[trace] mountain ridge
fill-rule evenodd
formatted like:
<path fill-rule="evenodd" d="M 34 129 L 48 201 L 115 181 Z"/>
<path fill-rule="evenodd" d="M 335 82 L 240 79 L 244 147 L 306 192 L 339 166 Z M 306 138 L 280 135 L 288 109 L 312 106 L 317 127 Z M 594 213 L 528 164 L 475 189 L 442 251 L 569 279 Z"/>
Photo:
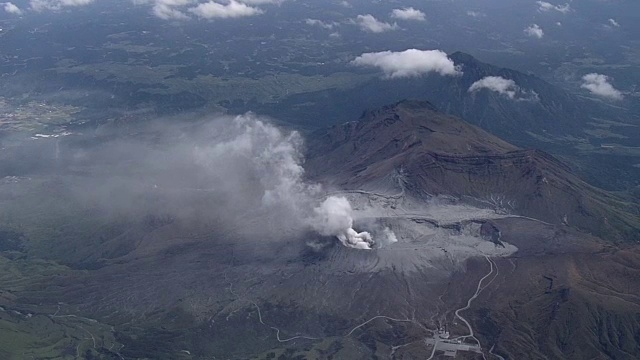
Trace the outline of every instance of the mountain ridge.
<path fill-rule="evenodd" d="M 334 126 L 327 130 L 314 133 L 308 145 L 310 175 L 346 188 L 362 188 L 398 170 L 405 172 L 405 180 L 416 194 L 445 195 L 484 201 L 488 198 L 499 198 L 508 209 L 499 209 L 557 224 L 571 224 L 600 236 L 621 241 L 630 241 L 639 233 L 638 218 L 631 206 L 612 194 L 587 184 L 574 174 L 569 166 L 546 152 L 539 150 L 518 148 L 462 120 L 441 113 L 429 102 L 406 100 L 365 113 L 358 121 Z"/>

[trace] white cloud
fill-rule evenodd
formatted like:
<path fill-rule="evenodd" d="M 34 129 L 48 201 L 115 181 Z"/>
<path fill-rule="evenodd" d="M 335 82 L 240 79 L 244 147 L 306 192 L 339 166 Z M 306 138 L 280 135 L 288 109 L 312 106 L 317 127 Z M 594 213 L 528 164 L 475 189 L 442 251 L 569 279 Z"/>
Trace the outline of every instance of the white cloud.
<path fill-rule="evenodd" d="M 468 16 L 476 18 L 483 17 L 485 16 L 485 14 L 481 12 L 473 11 L 467 11 L 466 13 Z"/>
<path fill-rule="evenodd" d="M 183 11 L 179 9 L 191 4 L 197 0 L 132 0 L 135 5 L 152 5 L 151 9 L 151 13 L 157 17 L 166 20 L 186 20 L 191 18 Z"/>
<path fill-rule="evenodd" d="M 67 7 L 80 6 L 86 5 L 91 3 L 95 0 L 60 0 L 59 3 L 63 6 Z"/>
<path fill-rule="evenodd" d="M 469 87 L 468 92 L 476 92 L 485 89 L 496 92 L 509 98 L 515 100 L 526 100 L 530 101 L 534 100 L 538 100 L 538 94 L 533 91 L 527 91 L 523 90 L 512 80 L 497 76 L 487 76 L 475 82 Z"/>
<path fill-rule="evenodd" d="M 344 7 L 347 8 L 352 8 L 352 5 L 347 1 L 341 1 L 339 4 Z"/>
<path fill-rule="evenodd" d="M 261 9 L 244 4 L 235 0 L 231 0 L 225 4 L 221 4 L 214 1 L 203 3 L 189 9 L 190 12 L 201 18 L 209 19 L 218 18 L 237 18 L 258 15 L 264 13 Z"/>
<path fill-rule="evenodd" d="M 10 2 L 6 2 L 3 7 L 4 11 L 8 13 L 16 15 L 20 15 L 22 14 L 22 10 L 14 4 Z"/>
<path fill-rule="evenodd" d="M 623 98 L 622 92 L 614 88 L 609 82 L 609 78 L 605 75 L 594 73 L 590 73 L 582 77 L 583 83 L 581 87 L 589 90 L 592 94 L 603 97 L 615 100 L 622 100 Z"/>
<path fill-rule="evenodd" d="M 186 14 L 179 10 L 169 5 L 158 2 L 152 8 L 152 13 L 156 16 L 162 19 L 167 20 L 185 20 L 190 18 Z"/>
<path fill-rule="evenodd" d="M 355 21 L 356 25 L 357 23 L 363 31 L 375 33 L 381 33 L 387 31 L 399 29 L 397 23 L 391 24 L 377 20 L 375 17 L 369 14 L 365 15 L 358 15 Z"/>
<path fill-rule="evenodd" d="M 210 19 L 219 18 L 236 18 L 261 14 L 265 11 L 253 5 L 265 5 L 274 4 L 278 5 L 286 0 L 204 0 L 207 2 L 198 3 L 198 0 L 133 0 L 134 4 L 140 5 L 149 4 L 152 6 L 151 13 L 157 17 L 166 20 L 185 20 L 190 19 L 190 13 L 200 18 Z"/>
<path fill-rule="evenodd" d="M 155 0 L 155 4 L 160 4 L 172 7 L 176 7 L 188 5 L 194 2 L 194 0 Z"/>
<path fill-rule="evenodd" d="M 285 1 L 286 0 L 238 0 L 239 2 L 250 5 L 257 5 L 274 4 L 278 4 L 278 5 Z"/>
<path fill-rule="evenodd" d="M 446 53 L 439 50 L 425 50 L 410 49 L 400 52 L 395 52 L 387 51 L 372 53 L 365 53 L 359 56 L 350 63 L 354 65 L 366 67 L 376 67 L 382 70 L 387 78 L 392 78 L 415 77 L 433 72 L 443 75 L 458 75 L 462 72 L 457 68 L 452 60 L 448 58 Z"/>
<path fill-rule="evenodd" d="M 538 11 L 542 12 L 555 11 L 565 14 L 571 11 L 570 5 L 567 2 L 563 5 L 554 5 L 548 2 L 542 1 L 537 1 L 538 7 L 539 5 Z"/>
<path fill-rule="evenodd" d="M 321 20 L 308 18 L 309 19 L 305 19 L 305 23 L 308 25 L 313 26 L 317 26 L 330 30 L 339 25 L 338 23 L 334 22 L 325 22 Z"/>
<path fill-rule="evenodd" d="M 30 7 L 32 10 L 40 12 L 40 11 L 49 10 L 58 11 L 65 7 L 74 7 L 87 5 L 92 3 L 95 0 L 30 0 Z"/>
<path fill-rule="evenodd" d="M 537 24 L 534 24 L 524 29 L 525 34 L 529 35 L 527 36 L 535 37 L 539 39 L 543 37 L 544 36 L 544 32 L 543 31 Z"/>
<path fill-rule="evenodd" d="M 391 14 L 392 17 L 397 19 L 404 20 L 408 20 L 425 21 L 425 13 L 412 7 L 407 7 L 409 8 L 394 9 Z"/>
<path fill-rule="evenodd" d="M 620 24 L 615 20 L 611 18 L 607 20 L 612 26 L 616 27 L 620 27 Z"/>

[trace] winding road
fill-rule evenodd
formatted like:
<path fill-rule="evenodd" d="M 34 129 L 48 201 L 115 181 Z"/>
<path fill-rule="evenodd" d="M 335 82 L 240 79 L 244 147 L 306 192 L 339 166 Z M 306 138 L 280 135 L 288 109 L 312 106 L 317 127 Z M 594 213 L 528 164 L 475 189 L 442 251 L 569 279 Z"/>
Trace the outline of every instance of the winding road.
<path fill-rule="evenodd" d="M 471 325 L 468 320 L 463 317 L 460 313 L 470 308 L 473 301 L 478 297 L 482 290 L 489 286 L 497 276 L 499 272 L 498 268 L 496 263 L 487 256 L 485 254 L 485 258 L 490 266 L 490 271 L 484 276 L 480 279 L 477 285 L 475 293 L 467 300 L 467 304 L 463 307 L 455 311 L 455 316 L 461 320 L 467 327 L 469 331 L 469 335 L 460 336 L 450 340 L 456 340 L 468 338 L 472 338 L 478 345 L 479 349 L 482 354 L 483 358 L 486 359 L 483 351 L 482 353 L 482 347 L 480 341 L 475 337 L 473 329 Z M 484 286 L 482 286 L 483 282 L 492 275 L 494 274 L 494 270 L 495 272 L 494 278 L 488 283 Z M 434 351 L 429 359 L 431 359 L 435 353 L 435 344 L 434 346 Z"/>
<path fill-rule="evenodd" d="M 499 274 L 499 270 L 496 263 L 490 257 L 485 255 L 485 258 L 490 266 L 490 271 L 479 280 L 474 293 L 467 301 L 465 306 L 454 311 L 456 317 L 465 324 L 468 329 L 469 334 L 450 339 L 451 340 L 458 340 L 468 338 L 473 338 L 478 345 L 478 349 L 485 360 L 486 358 L 479 340 L 475 337 L 473 329 L 468 320 L 461 315 L 461 312 L 469 309 L 474 301 L 484 289 L 488 287 Z M 233 283 L 228 280 L 229 286 L 228 290 L 232 294 L 239 300 L 244 300 L 250 302 L 257 310 L 259 322 L 263 325 L 268 327 L 276 332 L 276 337 L 277 341 L 282 343 L 292 341 L 297 339 L 318 340 L 322 338 L 301 335 L 297 335 L 289 338 L 282 339 L 280 336 L 280 329 L 265 323 L 259 306 L 253 301 L 237 294 L 233 290 Z M 347 337 L 351 335 L 358 329 L 377 319 L 384 319 L 397 322 L 407 322 L 416 323 L 411 319 L 399 319 L 381 315 L 377 315 L 361 323 L 342 336 Z M 437 339 L 433 347 L 432 352 L 428 360 L 433 359 L 437 348 L 437 344 L 441 341 Z M 488 352 L 500 359 L 503 359 L 498 355 L 493 353 L 495 343 Z M 482 284 L 493 275 L 493 279 L 484 285 Z M 429 329 L 435 333 L 437 331 Z"/>
<path fill-rule="evenodd" d="M 274 326 L 265 323 L 260 308 L 255 301 L 239 295 L 233 290 L 233 283 L 228 279 L 226 269 L 223 274 L 230 287 L 226 289 L 238 300 L 243 300 L 249 302 L 256 308 L 258 315 L 258 319 L 261 324 L 275 331 L 277 341 L 281 343 L 287 342 L 298 339 L 311 340 L 318 340 L 323 339 L 320 337 L 314 337 L 302 335 L 298 335 L 288 338 L 282 339 L 280 336 L 281 330 Z M 358 329 L 377 319 L 384 319 L 396 322 L 408 322 L 413 323 L 423 328 L 424 327 L 412 319 L 399 319 L 383 315 L 377 315 L 357 325 L 341 337 L 346 337 L 350 336 Z M 424 328 L 427 330 L 435 332 L 436 330 Z"/>
<path fill-rule="evenodd" d="M 478 282 L 476 290 L 473 296 L 468 299 L 466 306 L 455 311 L 456 317 L 460 319 L 467 327 L 469 331 L 469 335 L 461 336 L 454 339 L 463 339 L 469 337 L 473 338 L 480 345 L 479 341 L 475 338 L 473 330 L 471 324 L 459 313 L 468 309 L 469 309 L 472 303 L 478 296 L 484 288 L 482 286 L 482 282 L 493 274 L 494 270 L 494 262 L 487 256 L 484 258 L 489 262 L 490 266 L 490 271 L 482 278 Z"/>

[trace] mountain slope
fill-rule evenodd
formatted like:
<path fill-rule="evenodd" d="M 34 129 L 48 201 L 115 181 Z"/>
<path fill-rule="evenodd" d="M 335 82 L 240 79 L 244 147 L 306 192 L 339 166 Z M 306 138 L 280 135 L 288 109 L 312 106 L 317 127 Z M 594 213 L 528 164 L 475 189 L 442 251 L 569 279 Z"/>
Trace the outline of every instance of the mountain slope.
<path fill-rule="evenodd" d="M 462 76 L 454 77 L 430 76 L 420 82 L 416 80 L 408 81 L 410 90 L 428 100 L 443 112 L 459 117 L 519 146 L 532 147 L 551 152 L 569 159 L 574 170 L 578 170 L 586 180 L 597 186 L 609 189 L 623 189 L 635 185 L 640 175 L 640 169 L 634 166 L 640 159 L 638 153 L 632 149 L 640 139 L 640 127 L 624 103 L 609 102 L 577 95 L 532 75 L 482 62 L 468 54 L 457 52 L 449 56 L 462 70 Z M 485 89 L 469 92 L 473 83 L 489 76 L 500 77 L 513 81 L 521 90 L 513 99 L 497 92 Z"/>
<path fill-rule="evenodd" d="M 315 133 L 309 145 L 309 163 L 313 176 L 323 177 L 341 186 L 354 189 L 381 186 L 380 179 L 387 179 L 395 173 L 402 173 L 401 179 L 407 189 L 416 194 L 450 195 L 478 203 L 485 203 L 501 211 L 509 211 L 555 224 L 565 223 L 607 238 L 622 240 L 634 240 L 640 226 L 640 220 L 632 207 L 611 194 L 589 185 L 574 175 L 567 166 L 548 154 L 535 150 L 522 150 L 459 119 L 437 112 L 430 103 L 416 101 L 403 101 L 376 111 L 366 112 L 360 120 L 333 127 L 328 130 Z"/>
<path fill-rule="evenodd" d="M 517 146 L 537 148 L 561 156 L 590 183 L 605 189 L 627 189 L 639 184 L 640 168 L 633 165 L 640 163 L 640 155 L 636 145 L 640 140 L 640 124 L 625 102 L 610 102 L 575 94 L 533 75 L 485 63 L 468 54 L 457 52 L 448 55 L 462 71 L 462 76 L 446 76 L 434 75 L 412 78 L 390 79 L 375 75 L 369 81 L 350 89 L 333 89 L 301 95 L 294 95 L 277 104 L 265 105 L 259 108 L 260 112 L 272 115 L 312 129 L 353 120 L 365 109 L 379 108 L 383 105 L 409 98 L 423 99 L 432 103 L 442 112 L 462 118 Z M 502 77 L 513 81 L 522 91 L 513 99 L 497 92 L 484 89 L 472 92 L 468 91 L 473 83 L 488 76 Z"/>
<path fill-rule="evenodd" d="M 522 150 L 456 118 L 443 115 L 426 102 L 408 101 L 364 113 L 362 119 L 313 134 L 309 144 L 308 176 L 341 186 L 335 191 L 351 201 L 355 229 L 371 231 L 380 246 L 366 251 L 342 246 L 336 238 L 309 231 L 290 231 L 278 211 L 253 207 L 230 222 L 230 202 L 222 201 L 215 186 L 204 191 L 188 182 L 174 187 L 145 185 L 140 196 L 126 196 L 126 203 L 139 202 L 140 208 L 119 210 L 116 204 L 104 208 L 77 196 L 77 177 L 95 173 L 97 162 L 85 160 L 89 149 L 84 141 L 73 141 L 69 149 L 83 150 L 84 157 L 67 171 L 62 167 L 52 176 L 49 167 L 0 180 L 0 333 L 9 340 L 0 343 L 2 358 L 24 358 L 24 342 L 37 345 L 31 356 L 63 358 L 122 358 L 187 359 L 310 358 L 359 359 L 444 358 L 443 348 L 437 346 L 438 331 L 445 325 L 453 337 L 466 336 L 471 331 L 455 315 L 461 312 L 473 327 L 478 343 L 468 338 L 471 351 L 458 348 L 457 359 L 489 359 L 491 350 L 511 359 L 565 359 L 606 358 L 638 353 L 637 322 L 640 258 L 637 245 L 614 246 L 610 240 L 631 231 L 634 217 L 617 206 L 617 199 L 580 181 L 561 163 L 541 151 Z M 576 229 L 572 225 L 606 233 L 606 241 Z M 80 138 L 93 146 L 105 137 L 92 134 Z M 158 139 L 155 131 L 135 133 L 136 137 Z M 381 237 L 388 228 L 395 234 L 397 242 Z M 551 224 L 502 212 L 547 219 Z M 131 130 L 106 135 L 120 139 Z M 112 201 L 122 186 L 106 193 Z M 178 176 L 199 174 L 190 167 Z M 568 226 L 560 224 L 566 211 Z M 606 214 L 610 228 L 601 224 Z M 106 170 L 99 165 L 100 180 Z"/>
<path fill-rule="evenodd" d="M 589 185 L 573 174 L 570 168 L 547 153 L 537 150 L 522 150 L 457 118 L 438 113 L 429 102 L 404 101 L 375 111 L 366 112 L 360 120 L 314 133 L 310 138 L 308 168 L 312 169 L 310 175 L 337 186 L 378 192 L 401 191 L 405 194 L 422 197 L 426 201 L 436 195 L 447 196 L 542 220 L 549 223 L 532 222 L 528 219 L 501 219 L 490 222 L 499 239 L 518 247 L 518 252 L 509 258 L 494 258 L 488 282 L 466 314 L 483 346 L 505 359 L 635 359 L 640 351 L 640 342 L 638 338 L 640 299 L 636 295 L 640 286 L 640 254 L 636 242 L 640 222 L 637 210 L 609 193 Z M 461 297 L 459 291 L 477 286 L 477 277 L 489 270 L 484 261 L 470 259 L 464 271 L 453 275 L 442 298 L 446 304 L 455 304 Z M 449 310 L 443 321 L 458 333 L 455 310 Z M 612 239 L 627 240 L 627 244 L 611 245 Z M 581 231 L 587 231 L 603 237 L 604 241 Z"/>

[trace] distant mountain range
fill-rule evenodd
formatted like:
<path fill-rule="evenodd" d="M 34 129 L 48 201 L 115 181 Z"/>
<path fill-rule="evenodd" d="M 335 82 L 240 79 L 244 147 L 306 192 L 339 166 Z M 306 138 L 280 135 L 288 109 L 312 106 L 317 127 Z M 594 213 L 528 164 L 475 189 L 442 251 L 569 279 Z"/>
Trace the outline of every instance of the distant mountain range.
<path fill-rule="evenodd" d="M 377 78 L 349 90 L 328 90 L 292 96 L 277 104 L 266 105 L 255 104 L 261 111 L 282 119 L 314 129 L 351 120 L 359 115 L 365 109 L 377 108 L 384 104 L 405 99 L 425 99 L 444 113 L 457 116 L 494 134 L 518 146 L 539 148 L 564 158 L 592 184 L 609 189 L 628 189 L 640 184 L 640 149 L 636 148 L 640 140 L 640 121 L 632 116 L 624 103 L 609 102 L 577 95 L 532 75 L 483 63 L 467 53 L 455 52 L 449 56 L 464 74 L 460 76 L 445 76 L 435 75 L 405 79 L 391 79 Z M 521 92 L 512 98 L 500 93 L 486 89 L 470 92 L 472 84 L 488 76 L 500 77 L 514 82 Z"/>

